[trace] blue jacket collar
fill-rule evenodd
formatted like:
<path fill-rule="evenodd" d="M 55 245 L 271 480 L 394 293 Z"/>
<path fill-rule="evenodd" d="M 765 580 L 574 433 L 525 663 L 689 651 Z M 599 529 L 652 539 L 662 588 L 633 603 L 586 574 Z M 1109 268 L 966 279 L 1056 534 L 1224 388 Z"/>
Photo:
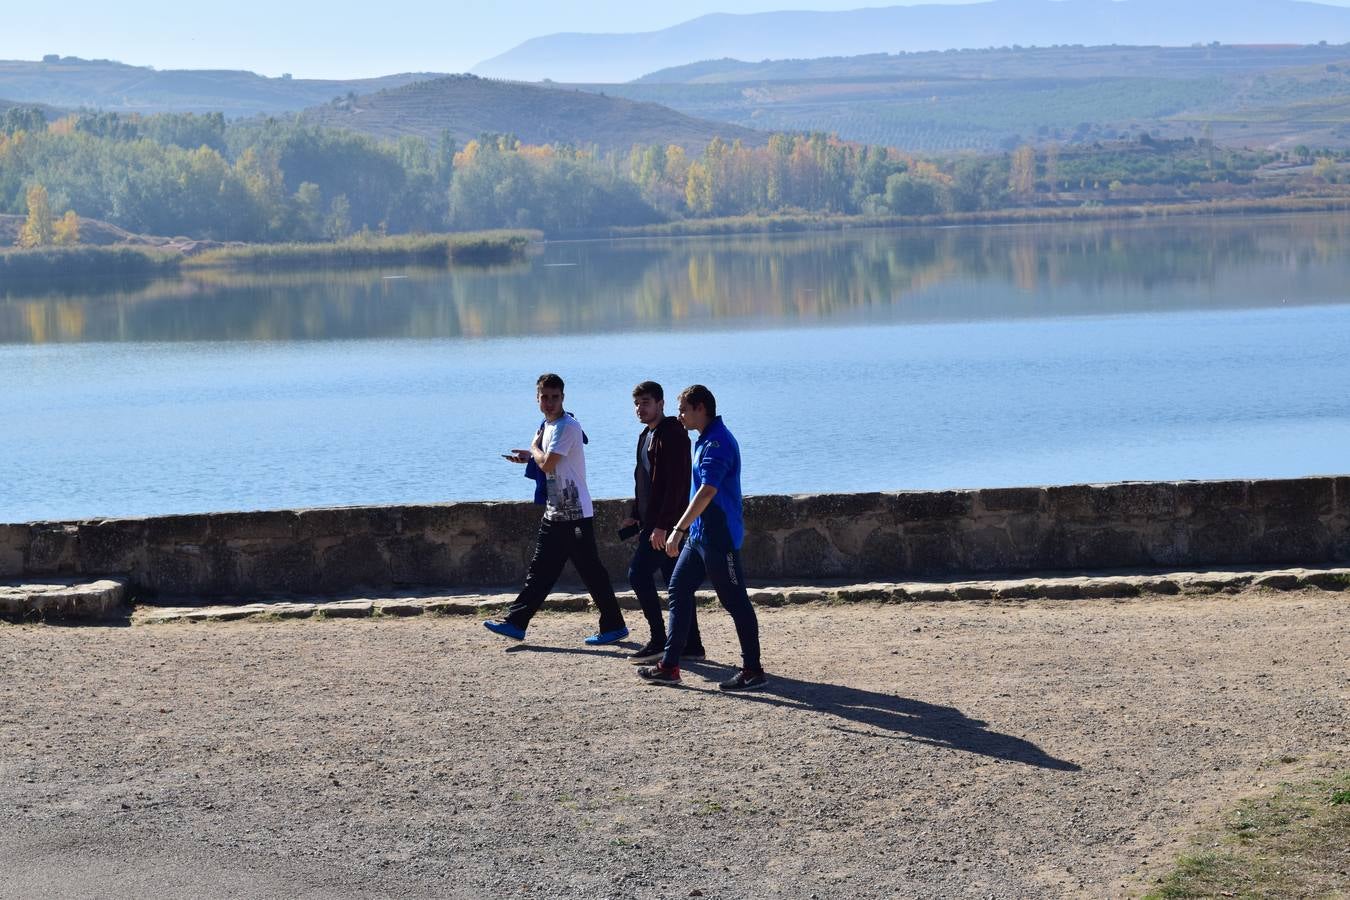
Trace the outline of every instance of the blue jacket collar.
<path fill-rule="evenodd" d="M 707 428 L 700 433 L 697 444 L 701 445 L 720 432 L 725 431 L 725 427 L 721 416 L 717 415 L 712 419 Z"/>

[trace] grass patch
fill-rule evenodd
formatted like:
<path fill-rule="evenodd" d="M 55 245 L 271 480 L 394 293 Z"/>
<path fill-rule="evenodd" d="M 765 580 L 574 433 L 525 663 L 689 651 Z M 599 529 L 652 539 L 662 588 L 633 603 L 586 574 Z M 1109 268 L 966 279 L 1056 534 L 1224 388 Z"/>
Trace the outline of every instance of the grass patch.
<path fill-rule="evenodd" d="M 1300 898 L 1340 896 L 1350 888 L 1350 769 L 1331 777 L 1283 784 L 1273 796 L 1241 802 L 1216 831 L 1201 838 L 1196 851 L 1180 858 L 1173 871 L 1160 880 L 1157 888 L 1144 896 L 1150 900 L 1228 896 L 1247 898 Z"/>
<path fill-rule="evenodd" d="M 697 801 L 697 805 L 693 811 L 693 815 L 698 816 L 702 816 L 719 815 L 725 812 L 725 808 L 720 803 L 707 799 Z"/>
<path fill-rule="evenodd" d="M 30 278 L 148 275 L 174 272 L 180 259 L 176 254 L 145 248 L 122 246 L 74 246 L 27 249 L 0 250 L 0 278 Z"/>
<path fill-rule="evenodd" d="M 256 270 L 333 269 L 412 264 L 435 266 L 458 264 L 488 265 L 513 261 L 523 257 L 528 244 L 541 236 L 535 231 L 490 231 L 455 234 L 409 235 L 373 238 L 360 237 L 333 243 L 248 244 L 208 251 L 183 261 L 183 268 L 216 268 Z"/>
<path fill-rule="evenodd" d="M 359 237 L 336 243 L 246 244 L 209 251 L 190 257 L 161 249 L 123 246 L 48 247 L 29 250 L 0 250 L 0 280 L 172 275 L 186 270 L 263 271 L 285 271 L 315 269 L 350 269 L 388 265 L 421 265 L 434 266 L 503 264 L 523 259 L 528 244 L 541 238 L 540 232 L 517 230 L 367 238 Z"/>

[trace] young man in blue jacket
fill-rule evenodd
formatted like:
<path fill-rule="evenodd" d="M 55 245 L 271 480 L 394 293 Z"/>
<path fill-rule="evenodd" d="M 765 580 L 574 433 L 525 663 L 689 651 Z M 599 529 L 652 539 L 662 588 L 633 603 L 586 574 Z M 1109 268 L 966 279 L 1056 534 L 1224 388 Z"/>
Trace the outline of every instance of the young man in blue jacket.
<path fill-rule="evenodd" d="M 693 454 L 691 494 L 688 506 L 668 535 L 666 551 L 669 556 L 678 557 L 669 587 L 670 622 L 664 655 L 655 665 L 638 668 L 638 675 L 654 683 L 677 685 L 681 682 L 679 663 L 687 639 L 693 614 L 695 592 L 706 577 L 733 620 L 741 648 L 742 666 L 738 673 L 718 686 L 727 691 L 762 689 L 768 682 L 761 663 L 757 616 L 749 600 L 740 557 L 744 533 L 741 485 L 741 458 L 737 442 L 716 411 L 716 399 L 707 387 L 696 384 L 685 389 L 679 396 L 679 421 L 688 430 L 700 432 Z"/>

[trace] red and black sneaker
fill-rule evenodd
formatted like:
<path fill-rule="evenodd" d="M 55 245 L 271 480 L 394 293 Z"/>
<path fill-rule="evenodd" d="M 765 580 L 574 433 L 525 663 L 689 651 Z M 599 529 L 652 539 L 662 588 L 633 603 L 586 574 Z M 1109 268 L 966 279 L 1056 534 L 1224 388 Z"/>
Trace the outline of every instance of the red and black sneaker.
<path fill-rule="evenodd" d="M 681 679 L 679 667 L 666 668 L 658 661 L 654 666 L 642 666 L 637 669 L 637 674 L 649 683 L 676 686 L 681 686 Z"/>

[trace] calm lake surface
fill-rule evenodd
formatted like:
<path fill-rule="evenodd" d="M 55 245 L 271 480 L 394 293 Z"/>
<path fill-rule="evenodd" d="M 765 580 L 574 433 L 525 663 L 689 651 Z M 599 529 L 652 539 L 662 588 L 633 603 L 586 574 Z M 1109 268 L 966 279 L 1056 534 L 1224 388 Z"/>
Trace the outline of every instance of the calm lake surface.
<path fill-rule="evenodd" d="M 865 231 L 824 234 L 548 244 L 518 267 L 448 272 L 412 269 L 272 275 L 211 275 L 133 282 L 0 283 L 0 522 L 214 510 L 529 497 L 532 485 L 497 454 L 528 443 L 539 418 L 532 394 L 535 376 L 551 369 L 567 378 L 567 403 L 591 436 L 587 456 L 595 496 L 620 497 L 630 492 L 635 435 L 630 386 L 645 377 L 660 380 L 672 396 L 693 381 L 708 383 L 742 445 L 748 493 L 895 490 L 1143 479 L 1297 476 L 1350 471 L 1350 215 L 1317 215 L 1061 226 Z"/>

